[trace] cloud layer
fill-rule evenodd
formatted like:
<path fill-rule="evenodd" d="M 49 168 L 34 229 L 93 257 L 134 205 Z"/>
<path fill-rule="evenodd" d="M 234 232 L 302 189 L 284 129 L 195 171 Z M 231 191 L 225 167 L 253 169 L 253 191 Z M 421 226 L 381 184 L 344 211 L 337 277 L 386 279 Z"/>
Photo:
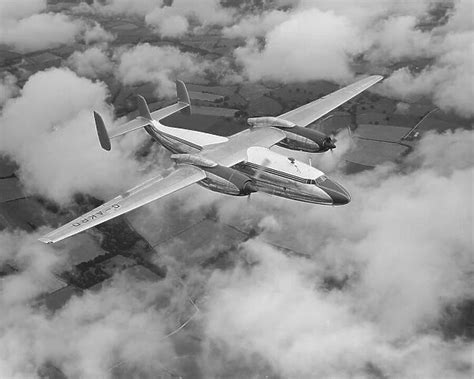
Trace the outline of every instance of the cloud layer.
<path fill-rule="evenodd" d="M 45 363 L 51 362 L 69 377 L 153 377 L 171 373 L 181 375 L 191 367 L 203 377 L 253 377 L 269 375 L 285 377 L 468 377 L 472 371 L 472 339 L 465 335 L 449 335 L 443 325 L 453 322 L 453 311 L 472 299 L 473 131 L 457 130 L 441 134 L 427 133 L 400 165 L 387 164 L 366 172 L 343 176 L 339 169 L 350 141 L 345 134 L 338 135 L 339 149 L 312 162 L 349 188 L 353 201 L 343 208 L 319 207 L 255 193 L 250 202 L 192 187 L 168 210 L 162 201 L 139 213 L 144 225 L 157 226 L 152 221 L 214 210 L 219 221 L 259 231 L 257 236 L 228 251 L 211 241 L 208 254 L 227 253 L 227 265 L 203 267 L 182 240 L 160 250 L 155 258 L 169 267 L 168 277 L 156 282 L 139 281 L 127 274 L 118 274 L 102 288 L 72 298 L 64 307 L 53 313 L 37 304 L 38 296 L 48 292 L 52 274 L 68 267 L 69 247 L 45 246 L 36 241 L 40 233 L 0 231 L 0 265 L 10 263 L 18 270 L 0 279 L 0 377 L 34 377 Z M 345 1 L 277 1 L 278 10 L 269 1 L 249 15 L 215 1 L 174 1 L 171 7 L 152 0 L 110 0 L 77 7 L 77 12 L 97 10 L 103 15 L 124 14 L 142 19 L 163 37 L 179 37 L 207 26 L 222 25 L 222 35 L 247 39 L 234 53 L 243 72 L 250 80 L 273 79 L 281 82 L 327 79 L 344 82 L 353 78 L 353 62 L 362 59 L 375 67 L 424 58 L 432 62 L 420 71 L 410 62 L 392 73 L 381 89 L 384 94 L 408 100 L 428 95 L 439 107 L 472 118 L 472 17 L 472 3 L 464 0 L 455 1 L 444 25 L 423 28 L 419 25 L 430 20 L 431 1 L 405 2 L 387 0 L 349 4 Z M 45 13 L 46 1 L 0 2 L 0 19 L 5 43 L 25 52 L 82 39 L 89 47 L 73 53 L 67 63 L 76 73 L 63 67 L 33 74 L 20 90 L 13 75 L 7 74 L 0 80 L 1 129 L 0 152 L 13 158 L 19 165 L 18 175 L 27 190 L 66 205 L 78 191 L 105 199 L 141 180 L 149 168 L 149 162 L 138 162 L 132 154 L 144 139 L 139 131 L 115 143 L 110 154 L 100 150 L 90 110 L 99 110 L 112 128 L 114 114 L 108 104 L 108 91 L 104 83 L 88 79 L 112 74 L 126 85 L 154 82 L 159 96 L 175 95 L 174 79 L 194 79 L 222 67 L 220 62 L 208 62 L 198 55 L 170 47 L 145 44 L 115 48 L 105 44 L 115 38 L 98 24 L 88 24 L 70 15 Z M 167 335 L 188 318 L 190 293 L 201 308 L 197 318 L 172 339 Z M 46 22 L 58 28 L 53 37 Z M 160 172 L 160 162 L 154 162 L 156 172 Z"/>
<path fill-rule="evenodd" d="M 2 137 L 0 143 L 0 152 L 8 155 L 19 164 L 19 176 L 27 191 L 43 195 L 60 203 L 67 203 L 75 193 L 84 192 L 100 197 L 109 196 L 118 190 L 127 188 L 135 182 L 141 166 L 133 159 L 133 147 L 140 143 L 136 139 L 123 141 L 123 149 L 119 141 L 110 153 L 103 151 L 98 143 L 91 110 L 95 109 L 103 114 L 108 125 L 112 124 L 111 110 L 106 106 L 107 89 L 104 84 L 79 77 L 74 73 L 66 69 L 53 69 L 32 75 L 21 90 L 20 95 L 7 101 L 0 116 L 2 127 Z"/>
<path fill-rule="evenodd" d="M 379 2 L 363 2 L 352 7 L 347 2 L 307 1 L 299 2 L 287 11 L 265 10 L 259 15 L 251 15 L 241 18 L 239 23 L 223 30 L 230 35 L 247 37 L 246 45 L 235 50 L 235 57 L 250 80 L 270 79 L 287 82 L 326 79 L 345 82 L 355 74 L 351 65 L 361 59 L 376 67 L 386 67 L 396 62 L 407 61 L 406 66 L 394 72 L 385 83 L 383 94 L 403 99 L 413 99 L 414 95 L 430 97 L 437 106 L 446 111 L 453 111 L 466 118 L 474 115 L 468 100 L 473 98 L 474 65 L 472 59 L 474 28 L 472 20 L 463 15 L 473 13 L 472 2 L 468 0 L 455 1 L 451 10 L 447 11 L 447 22 L 443 25 L 434 20 L 432 10 L 441 7 L 436 1 L 400 2 L 387 0 Z M 422 57 L 433 61 L 420 71 L 413 70 L 414 66 L 425 64 L 415 62 Z M 432 22 L 431 28 L 419 26 Z M 249 27 L 257 22 L 258 26 Z"/>
<path fill-rule="evenodd" d="M 474 170 L 474 159 L 471 149 L 473 134 L 467 130 L 445 135 L 431 135 L 422 141 L 420 147 L 408 160 L 410 166 L 404 174 L 394 166 L 380 167 L 374 171 L 344 178 L 344 182 L 351 191 L 354 202 L 342 209 L 314 208 L 281 200 L 259 198 L 254 204 L 255 211 L 224 199 L 220 209 L 220 217 L 226 222 L 248 218 L 266 227 L 261 240 L 250 241 L 241 247 L 245 260 L 232 272 L 215 272 L 208 284 L 210 289 L 206 323 L 209 355 L 219 354 L 219 363 L 209 365 L 214 375 L 222 375 L 231 365 L 269 368 L 283 376 L 312 376 L 350 377 L 368 375 L 370 366 L 376 366 L 386 376 L 454 377 L 467 375 L 469 364 L 466 357 L 473 344 L 443 340 L 437 332 L 447 306 L 471 299 L 472 219 L 473 209 L 470 200 Z M 306 254 L 308 258 L 288 257 L 263 241 L 268 239 Z M 336 283 L 333 289 L 328 283 Z"/>

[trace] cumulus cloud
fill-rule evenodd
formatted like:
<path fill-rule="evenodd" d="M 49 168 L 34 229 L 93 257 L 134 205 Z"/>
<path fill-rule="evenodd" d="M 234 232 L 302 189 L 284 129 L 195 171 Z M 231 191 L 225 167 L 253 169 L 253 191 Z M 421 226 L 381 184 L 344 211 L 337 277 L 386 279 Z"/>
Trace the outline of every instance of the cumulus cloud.
<path fill-rule="evenodd" d="M 92 27 L 90 26 L 84 31 L 83 38 L 86 44 L 99 43 L 103 42 L 107 43 L 113 41 L 115 38 L 113 34 L 103 29 L 103 27 L 98 23 L 94 23 Z"/>
<path fill-rule="evenodd" d="M 286 12 L 279 10 L 270 10 L 259 14 L 247 15 L 240 20 L 239 22 L 224 28 L 222 32 L 225 37 L 243 37 L 247 38 L 252 37 L 258 37 L 263 36 L 270 30 L 287 19 L 287 15 Z"/>
<path fill-rule="evenodd" d="M 138 1 L 124 0 L 108 0 L 104 2 L 95 1 L 92 5 L 82 3 L 74 9 L 79 13 L 86 12 L 99 12 L 106 15 L 124 14 L 129 15 L 143 17 L 147 25 L 151 26 L 158 34 L 164 37 L 179 37 L 191 30 L 197 31 L 199 27 L 205 27 L 215 25 L 228 25 L 233 19 L 235 11 L 233 7 L 223 7 L 220 0 L 202 0 L 198 2 L 191 0 L 175 0 L 170 2 L 161 0 L 142 0 Z"/>
<path fill-rule="evenodd" d="M 27 0 L 19 2 L 7 0 L 0 3 L 0 42 L 11 46 L 16 50 L 22 52 L 28 52 L 50 48 L 54 48 L 64 44 L 70 44 L 80 37 L 88 44 L 100 42 L 111 42 L 115 37 L 110 33 L 106 31 L 96 22 L 88 23 L 79 18 L 74 18 L 63 13 L 43 13 L 46 9 L 47 5 L 46 1 L 41 0 Z"/>
<path fill-rule="evenodd" d="M 241 64 L 244 72 L 250 80 L 271 79 L 287 82 L 320 79 L 327 79 L 341 82 L 349 80 L 354 74 L 351 64 L 362 57 L 377 68 L 408 60 L 411 65 L 415 59 L 422 58 L 432 59 L 432 63 L 419 72 L 414 73 L 408 65 L 394 72 L 386 82 L 384 95 L 405 99 L 415 96 L 428 96 L 438 106 L 444 110 L 453 111 L 464 117 L 471 117 L 473 113 L 468 100 L 473 97 L 472 89 L 474 76 L 472 59 L 473 22 L 466 14 L 472 14 L 472 2 L 468 0 L 458 0 L 447 14 L 447 22 L 443 25 L 421 28 L 420 23 L 435 22 L 430 11 L 440 5 L 436 1 L 402 2 L 389 0 L 377 2 L 365 2 L 352 5 L 342 1 L 298 1 L 286 12 L 265 10 L 259 14 L 243 17 L 239 24 L 224 29 L 224 33 L 263 37 L 259 39 L 248 38 L 245 46 L 235 50 L 236 61 Z M 257 26 L 250 21 L 257 21 Z"/>
<path fill-rule="evenodd" d="M 116 372 L 150 376 L 173 368 L 174 348 L 165 336 L 170 327 L 174 326 L 176 314 L 165 313 L 160 304 L 160 297 L 169 295 L 172 289 L 170 280 L 154 283 L 137 280 L 127 275 L 119 275 L 100 290 L 72 298 L 66 305 L 53 314 L 42 307 L 36 306 L 32 302 L 38 295 L 48 291 L 47 282 L 51 277 L 51 270 L 64 266 L 67 251 L 40 244 L 35 240 L 39 235 L 20 232 L 9 233 L 4 231 L 0 233 L 1 250 L 0 264 L 7 260 L 19 268 L 16 272 L 2 278 L 0 289 L 0 305 L 3 311 L 0 316 L 0 377 L 37 377 L 39 368 L 51 362 L 69 377 L 113 377 Z M 166 309 L 169 313 L 172 308 L 169 304 Z"/>
<path fill-rule="evenodd" d="M 189 25 L 188 21 L 185 17 L 181 15 L 176 13 L 172 7 L 165 7 L 163 8 L 157 8 L 151 12 L 146 16 L 145 20 L 148 25 L 152 26 L 155 31 L 160 35 L 164 37 L 178 37 L 184 35 L 188 31 Z"/>
<path fill-rule="evenodd" d="M 8 99 L 12 97 L 18 93 L 19 89 L 16 84 L 17 80 L 15 76 L 7 72 L 1 77 L 0 78 L 0 107 L 4 106 L 3 105 Z"/>
<path fill-rule="evenodd" d="M 126 139 L 116 144 L 110 153 L 103 151 L 98 143 L 92 116 L 92 109 L 102 112 L 108 125 L 112 124 L 111 110 L 105 104 L 107 91 L 103 83 L 89 81 L 66 69 L 53 69 L 32 75 L 21 90 L 20 96 L 7 101 L 0 117 L 2 128 L 2 137 L 0 141 L 0 152 L 8 155 L 19 164 L 19 177 L 29 192 L 38 193 L 62 203 L 67 203 L 76 192 L 88 193 L 101 198 L 118 190 L 127 188 L 133 184 L 139 174 L 140 166 L 131 156 L 133 148 L 140 141 Z"/>
<path fill-rule="evenodd" d="M 446 111 L 453 111 L 462 116 L 468 118 L 474 115 L 470 101 L 474 96 L 474 28 L 472 20 L 467 20 L 462 14 L 472 12 L 472 2 L 460 0 L 455 5 L 446 24 L 435 28 L 431 33 L 429 47 L 429 54 L 434 58 L 434 62 L 416 73 L 406 67 L 396 70 L 384 83 L 381 89 L 382 93 L 404 99 L 411 99 L 422 96 L 430 97 L 436 105 Z"/>
<path fill-rule="evenodd" d="M 203 0 L 198 2 L 191 0 L 174 0 L 171 6 L 177 14 L 185 15 L 190 19 L 195 21 L 200 25 L 204 26 L 213 25 L 228 25 L 233 19 L 234 10 L 230 7 L 223 7 L 220 0 Z"/>
<path fill-rule="evenodd" d="M 92 78 L 99 77 L 102 75 L 110 73 L 113 69 L 113 64 L 106 52 L 98 47 L 92 47 L 81 52 L 76 50 L 68 59 L 68 63 L 78 74 Z"/>
<path fill-rule="evenodd" d="M 206 348 L 211 375 L 218 376 L 232 368 L 252 367 L 285 376 L 312 376 L 351 377 L 368 375 L 371 367 L 388 376 L 450 377 L 467 375 L 470 365 L 467 355 L 473 345 L 466 341 L 446 341 L 438 334 L 439 324 L 445 315 L 445 307 L 473 298 L 470 289 L 472 276 L 472 202 L 470 198 L 474 168 L 471 131 L 458 131 L 444 135 L 430 134 L 406 163 L 410 168 L 403 175 L 394 164 L 345 178 L 344 183 L 351 191 L 353 198 L 351 205 L 340 209 L 314 208 L 281 200 L 259 198 L 252 209 L 224 200 L 219 208 L 221 219 L 226 222 L 250 218 L 266 227 L 260 239 L 247 242 L 240 249 L 245 258 L 233 271 L 214 272 L 208 284 L 208 301 L 205 305 Z M 305 258 L 289 257 L 263 241 L 268 239 L 306 254 Z M 272 223 L 262 222 L 271 214 Z"/>
<path fill-rule="evenodd" d="M 160 258 L 180 272 L 185 286 L 177 286 L 170 280 L 145 284 L 128 277 L 118 277 L 99 291 L 74 298 L 52 316 L 33 309 L 23 302 L 42 292 L 28 283 L 25 297 L 2 296 L 2 309 L 10 310 L 1 314 L 0 342 L 1 374 L 32 375 L 44 361 L 52 362 L 67 375 L 113 377 L 113 367 L 122 367 L 130 374 L 155 376 L 165 369 L 180 372 L 176 348 L 166 337 L 166 332 L 173 328 L 183 307 L 180 301 L 190 292 L 206 294 L 200 301 L 200 317 L 190 328 L 199 334 L 199 348 L 192 351 L 204 377 L 256 375 L 351 377 L 377 375 L 404 377 L 462 377 L 470 374 L 472 343 L 463 339 L 444 339 L 439 331 L 446 307 L 471 299 L 472 221 L 472 203 L 470 199 L 474 161 L 472 153 L 473 132 L 460 130 L 442 135 L 428 134 L 400 168 L 392 164 L 344 178 L 341 182 L 351 190 L 354 202 L 342 208 L 319 207 L 261 195 L 249 204 L 240 198 L 209 196 L 221 221 L 233 224 L 243 221 L 260 227 L 260 235 L 242 244 L 229 258 L 234 264 L 220 270 L 209 270 L 188 262 L 189 251 L 161 251 Z M 4 234 L 0 235 L 3 256 L 21 262 L 21 273 L 38 270 L 45 275 L 63 261 L 60 254 L 41 244 L 41 255 L 32 242 L 35 236 Z M 267 241 L 289 247 L 300 254 L 296 255 L 277 249 Z M 204 202 L 194 196 L 182 201 L 203 206 Z M 24 281 L 37 280 L 39 274 L 25 275 Z M 179 205 L 172 213 L 183 212 L 187 206 Z M 161 306 L 163 296 L 174 300 Z M 166 217 L 162 207 L 158 207 L 160 218 Z M 29 253 L 18 253 L 28 248 Z"/>
<path fill-rule="evenodd" d="M 107 0 L 103 2 L 95 0 L 91 5 L 85 2 L 80 3 L 75 9 L 76 12 L 100 12 L 105 15 L 110 15 L 125 14 L 135 16 L 144 16 L 151 11 L 157 6 L 161 6 L 162 2 L 161 0 Z"/>
<path fill-rule="evenodd" d="M 451 321 L 446 309 L 472 300 L 472 178 L 474 174 L 473 132 L 459 130 L 442 134 L 427 134 L 400 166 L 391 163 L 366 172 L 342 177 L 340 170 L 344 152 L 351 148 L 346 131 L 340 133 L 334 154 L 321 154 L 311 162 L 348 187 L 354 200 L 347 206 L 338 208 L 313 206 L 256 193 L 250 202 L 192 187 L 168 216 L 158 202 L 148 208 L 148 217 L 162 219 L 200 207 L 216 209 L 219 221 L 254 227 L 260 234 L 229 254 L 230 266 L 215 271 L 184 259 L 193 254 L 177 243 L 157 257 L 181 272 L 184 288 L 168 280 L 148 284 L 120 274 L 100 290 L 75 297 L 53 314 L 31 303 L 47 290 L 51 272 L 65 267 L 68 251 L 35 243 L 39 233 L 0 232 L 0 264 L 13 261 L 18 271 L 1 279 L 0 290 L 0 346 L 0 377 L 33 377 L 45 362 L 52 362 L 69 377 L 96 377 L 133 376 L 155 377 L 179 367 L 176 348 L 165 336 L 180 318 L 187 292 L 202 294 L 200 318 L 189 326 L 199 336 L 195 356 L 204 377 L 273 375 L 287 377 L 468 377 L 471 371 L 472 340 L 443 338 L 442 323 Z M 465 16 L 470 11 L 469 1 L 458 1 L 444 26 L 420 32 L 416 23 L 428 14 L 430 1 L 410 2 L 384 1 L 357 3 L 300 0 L 290 11 L 270 10 L 242 18 L 238 25 L 223 29 L 225 34 L 249 38 L 247 44 L 235 54 L 250 79 L 270 78 L 287 81 L 321 78 L 342 81 L 352 78 L 351 60 L 359 53 L 379 64 L 422 56 L 432 58 L 434 62 L 420 73 L 405 68 L 395 72 L 382 90 L 404 99 L 413 96 L 431 96 L 437 105 L 470 116 L 466 98 L 471 100 L 472 61 L 465 46 L 471 46 L 472 20 Z M 112 110 L 106 106 L 107 90 L 102 82 L 93 82 L 62 68 L 34 74 L 19 91 L 12 76 L 2 78 L 0 87 L 11 89 L 1 115 L 0 152 L 11 156 L 20 166 L 18 175 L 28 190 L 66 204 L 77 191 L 105 198 L 136 183 L 144 166 L 129 156 L 142 140 L 140 132 L 115 143 L 110 153 L 103 152 L 97 142 L 91 110 L 98 110 L 112 126 Z M 73 54 L 67 62 L 81 75 L 95 77 L 112 66 L 124 84 L 155 82 L 159 96 L 174 95 L 174 79 L 199 76 L 213 66 L 196 56 L 171 47 L 156 47 L 145 44 L 116 52 L 111 59 L 98 45 Z M 156 10 L 157 1 L 110 0 L 81 6 L 114 14 L 125 13 L 145 18 Z M 203 16 L 168 10 L 160 7 L 178 25 L 158 25 L 164 34 L 177 36 L 207 22 Z M 44 10 L 45 1 L 32 1 L 16 8 L 2 1 L 0 11 L 16 23 Z M 108 40 L 100 26 L 83 39 L 89 44 Z M 272 243 L 293 249 L 297 254 L 276 248 Z M 311 39 L 297 40 L 300 31 Z M 401 38 L 388 39 L 395 30 Z M 400 112 L 407 111 L 404 103 L 398 106 Z M 202 5 L 203 9 L 217 2 L 210 1 Z"/>
<path fill-rule="evenodd" d="M 47 4 L 47 0 L 26 0 L 19 2 L 12 0 L 5 0 L 0 3 L 0 19 L 4 22 L 11 20 L 18 20 L 32 15 L 40 12 L 46 9 Z"/>
<path fill-rule="evenodd" d="M 206 69 L 210 67 L 209 63 L 200 59 L 197 55 L 189 53 L 185 53 L 174 47 L 168 46 L 162 47 L 156 46 L 152 46 L 147 43 L 141 44 L 126 51 L 120 55 L 117 72 L 120 79 L 126 84 L 130 84 L 152 82 L 156 84 L 157 88 L 157 93 L 160 97 L 171 96 L 175 94 L 175 85 L 174 81 L 177 79 L 185 80 L 189 78 L 204 74 Z"/>
<path fill-rule="evenodd" d="M 0 236 L 1 245 L 0 264 L 10 263 L 19 269 L 22 275 L 12 275 L 2 279 L 0 295 L 0 300 L 3 309 L 7 309 L 6 304 L 13 305 L 22 304 L 33 299 L 47 289 L 47 282 L 52 278 L 52 271 L 60 267 L 64 267 L 66 263 L 66 256 L 57 250 L 47 248 L 43 246 L 39 246 L 37 239 L 37 234 L 29 234 L 19 231 L 11 232 L 1 231 Z"/>
<path fill-rule="evenodd" d="M 397 61 L 404 58 L 412 58 L 428 56 L 431 45 L 431 35 L 418 29 L 417 28 L 418 19 L 412 15 L 401 15 L 403 16 L 392 17 L 379 22 L 374 28 L 374 32 L 371 50 L 366 54 L 368 59 L 375 61 L 381 61 L 385 63 L 392 61 Z"/>
<path fill-rule="evenodd" d="M 242 64 L 245 72 L 250 80 L 267 79 L 277 79 L 286 82 L 316 79 L 347 80 L 352 74 L 348 64 L 350 55 L 360 53 L 360 47 L 352 41 L 357 32 L 343 17 L 331 12 L 323 12 L 317 9 L 312 9 L 302 12 L 297 12 L 285 22 L 279 24 L 266 35 L 264 47 L 260 46 L 257 40 L 253 39 L 245 46 L 236 49 L 235 54 L 238 63 Z"/>
<path fill-rule="evenodd" d="M 26 52 L 38 50 L 60 46 L 60 45 L 73 42 L 84 26 L 81 21 L 75 20 L 63 14 L 44 13 L 30 15 L 24 18 L 18 19 L 3 20 L 0 29 L 0 42 L 8 45 L 12 45 L 18 51 Z"/>

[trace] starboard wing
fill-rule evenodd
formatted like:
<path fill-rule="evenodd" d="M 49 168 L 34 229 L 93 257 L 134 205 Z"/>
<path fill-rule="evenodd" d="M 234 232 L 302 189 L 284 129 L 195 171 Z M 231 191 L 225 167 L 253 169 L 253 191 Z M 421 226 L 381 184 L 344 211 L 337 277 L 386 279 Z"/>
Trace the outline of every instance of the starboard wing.
<path fill-rule="evenodd" d="M 193 166 L 184 165 L 180 167 L 165 178 L 157 177 L 150 179 L 139 185 L 131 189 L 63 226 L 43 236 L 39 240 L 45 243 L 54 243 L 71 236 L 116 217 L 158 199 L 184 188 L 205 178 L 206 176 L 203 170 Z"/>
<path fill-rule="evenodd" d="M 383 76 L 377 75 L 373 75 L 358 81 L 316 100 L 279 116 L 277 117 L 291 122 L 299 126 L 306 126 L 333 110 L 383 79 Z"/>

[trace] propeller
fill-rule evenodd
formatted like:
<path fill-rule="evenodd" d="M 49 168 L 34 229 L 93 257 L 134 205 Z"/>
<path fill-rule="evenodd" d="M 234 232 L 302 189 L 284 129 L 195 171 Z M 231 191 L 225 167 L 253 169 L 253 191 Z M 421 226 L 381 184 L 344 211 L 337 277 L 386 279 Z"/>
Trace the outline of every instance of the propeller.
<path fill-rule="evenodd" d="M 336 149 L 336 144 L 335 146 L 336 141 L 335 139 L 328 136 L 323 140 L 322 147 L 327 150 L 331 150 L 332 151 L 335 147 Z"/>

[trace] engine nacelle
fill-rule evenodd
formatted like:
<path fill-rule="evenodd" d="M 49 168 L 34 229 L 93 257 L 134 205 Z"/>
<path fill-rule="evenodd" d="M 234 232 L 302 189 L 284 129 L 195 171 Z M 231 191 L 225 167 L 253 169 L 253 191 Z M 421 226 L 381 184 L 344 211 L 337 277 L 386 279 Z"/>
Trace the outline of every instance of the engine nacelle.
<path fill-rule="evenodd" d="M 257 191 L 257 188 L 254 184 L 251 178 L 234 169 L 218 165 L 214 167 L 207 167 L 203 169 L 206 171 L 207 178 L 202 180 L 200 184 L 214 191 L 236 196 L 244 196 Z"/>
<path fill-rule="evenodd" d="M 287 137 L 277 145 L 288 149 L 308 152 L 313 153 L 327 151 L 336 147 L 333 140 L 322 132 L 298 126 L 293 122 L 275 117 L 257 117 L 246 120 L 251 127 L 272 127 L 280 129 L 285 133 Z"/>
<path fill-rule="evenodd" d="M 287 149 L 303 151 L 313 153 L 327 151 L 336 147 L 332 139 L 323 133 L 316 130 L 296 126 L 290 129 L 281 129 L 287 137 L 276 145 L 278 145 Z"/>
<path fill-rule="evenodd" d="M 252 118 L 247 118 L 247 123 L 252 127 L 267 127 L 288 128 L 292 128 L 296 126 L 293 122 L 278 118 L 279 117 L 256 117 Z"/>

